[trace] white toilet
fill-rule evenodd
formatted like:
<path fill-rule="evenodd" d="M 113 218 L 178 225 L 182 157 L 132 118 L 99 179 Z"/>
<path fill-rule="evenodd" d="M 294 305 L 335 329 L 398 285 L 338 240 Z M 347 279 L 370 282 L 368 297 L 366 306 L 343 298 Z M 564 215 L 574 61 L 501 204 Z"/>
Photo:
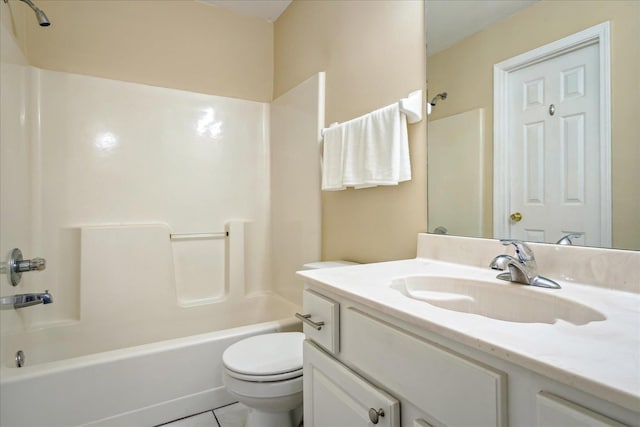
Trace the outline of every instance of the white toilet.
<path fill-rule="evenodd" d="M 246 423 L 246 427 L 292 427 L 291 412 L 302 404 L 303 389 L 302 366 L 302 344 L 305 334 L 298 332 L 288 332 L 259 335 L 242 340 L 228 347 L 223 354 L 223 362 L 224 366 L 223 381 L 229 392 L 250 409 Z"/>
<path fill-rule="evenodd" d="M 245 427 L 295 427 L 292 422 L 292 412 L 301 406 L 303 398 L 303 367 L 302 344 L 304 340 L 304 334 L 299 332 L 288 332 L 259 335 L 244 339 L 228 347 L 222 355 L 224 368 L 223 381 L 229 393 L 250 409 Z M 348 265 L 353 263 L 340 261 L 305 264 L 304 269 L 328 268 Z M 296 424 L 300 421 L 295 419 Z"/>

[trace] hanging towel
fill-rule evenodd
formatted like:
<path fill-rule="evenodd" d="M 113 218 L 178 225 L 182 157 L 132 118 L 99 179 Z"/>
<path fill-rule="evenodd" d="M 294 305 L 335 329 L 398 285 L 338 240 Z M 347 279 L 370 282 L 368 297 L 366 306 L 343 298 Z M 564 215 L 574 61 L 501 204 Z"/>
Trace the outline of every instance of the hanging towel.
<path fill-rule="evenodd" d="M 399 105 L 395 103 L 389 106 L 375 111 L 365 116 L 365 123 L 363 127 L 364 135 L 363 145 L 364 149 L 362 161 L 362 180 L 355 185 L 396 185 L 400 182 L 411 180 L 406 116 L 400 112 Z"/>
<path fill-rule="evenodd" d="M 400 111 L 398 103 L 389 106 L 331 128 L 325 129 L 323 172 L 323 190 L 340 190 L 346 187 L 365 188 L 380 185 L 394 185 L 411 179 L 406 117 Z"/>

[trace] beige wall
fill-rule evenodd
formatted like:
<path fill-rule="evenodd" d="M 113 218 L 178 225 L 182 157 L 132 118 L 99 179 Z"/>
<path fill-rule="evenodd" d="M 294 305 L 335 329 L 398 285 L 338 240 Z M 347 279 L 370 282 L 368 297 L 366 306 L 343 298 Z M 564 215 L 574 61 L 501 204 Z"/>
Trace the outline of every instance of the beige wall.
<path fill-rule="evenodd" d="M 53 24 L 47 28 L 39 27 L 32 13 L 25 4 L 15 1 L 1 7 L 11 9 L 14 30 L 24 51 L 32 65 L 42 68 L 217 95 L 260 101 L 270 101 L 272 97 L 273 71 L 273 24 L 257 18 L 250 17 L 195 1 L 173 0 L 153 1 L 130 0 L 124 1 L 102 0 L 81 1 L 71 0 L 41 1 L 37 4 L 47 15 Z"/>
<path fill-rule="evenodd" d="M 318 71 L 326 71 L 326 123 L 345 121 L 396 101 L 413 90 L 424 88 L 425 72 L 423 0 L 411 1 L 325 1 L 295 0 L 274 25 L 275 67 L 274 96 L 278 96 Z M 416 234 L 426 229 L 426 126 L 424 120 L 418 124 L 409 126 L 410 147 L 413 180 L 395 187 L 381 187 L 369 189 L 324 192 L 322 199 L 323 259 L 343 259 L 365 262 L 414 257 L 416 249 Z"/>
<path fill-rule="evenodd" d="M 440 101 L 428 120 L 433 120 L 477 108 L 485 108 L 485 140 L 493 141 L 493 64 L 605 21 L 611 21 L 612 87 L 612 119 L 613 243 L 615 247 L 640 249 L 640 223 L 638 219 L 640 210 L 640 169 L 638 165 L 640 158 L 640 125 L 638 121 L 640 113 L 640 2 L 635 0 L 621 1 L 605 1 L 545 0 L 510 18 L 451 47 L 428 58 L 428 79 L 430 96 L 447 90 L 449 96 L 446 101 Z M 486 220 L 485 229 L 492 230 L 492 209 L 492 145 L 487 143 L 488 149 L 485 154 L 487 194 L 485 216 Z"/>

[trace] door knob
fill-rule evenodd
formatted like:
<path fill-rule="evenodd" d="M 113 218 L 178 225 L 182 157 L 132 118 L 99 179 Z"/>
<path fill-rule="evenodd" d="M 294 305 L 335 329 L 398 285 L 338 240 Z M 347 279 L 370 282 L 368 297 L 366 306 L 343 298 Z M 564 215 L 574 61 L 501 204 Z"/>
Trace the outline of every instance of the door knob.
<path fill-rule="evenodd" d="M 515 212 L 510 215 L 510 219 L 514 222 L 519 222 L 522 218 L 522 214 L 519 212 Z"/>
<path fill-rule="evenodd" d="M 369 418 L 371 422 L 371 423 L 376 424 L 379 422 L 379 417 L 384 417 L 384 411 L 383 409 L 379 409 L 377 410 L 373 408 L 370 408 L 368 412 Z"/>

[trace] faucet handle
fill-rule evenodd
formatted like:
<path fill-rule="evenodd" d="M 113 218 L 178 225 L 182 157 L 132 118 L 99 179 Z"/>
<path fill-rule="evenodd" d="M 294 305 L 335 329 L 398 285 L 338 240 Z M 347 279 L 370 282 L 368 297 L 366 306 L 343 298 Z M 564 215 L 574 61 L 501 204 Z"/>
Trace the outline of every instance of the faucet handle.
<path fill-rule="evenodd" d="M 28 260 L 24 260 L 18 263 L 16 268 L 18 272 L 37 271 L 41 271 L 46 269 L 46 260 L 43 258 L 33 258 Z"/>
<path fill-rule="evenodd" d="M 23 258 L 21 250 L 18 248 L 14 248 L 11 253 L 7 266 L 2 270 L 9 275 L 9 279 L 12 286 L 17 286 L 21 279 L 22 273 L 32 271 L 43 271 L 46 267 L 46 260 L 43 258 L 36 258 L 25 260 Z"/>
<path fill-rule="evenodd" d="M 535 260 L 534 254 L 531 248 L 524 242 L 519 240 L 513 239 L 501 239 L 500 241 L 504 246 L 513 245 L 515 248 L 516 255 L 520 262 L 526 262 Z"/>
<path fill-rule="evenodd" d="M 510 255 L 505 254 L 502 254 L 498 255 L 490 262 L 489 267 L 494 270 L 498 270 L 503 271 L 507 269 L 508 262 L 510 261 L 514 261 L 515 259 Z"/>

